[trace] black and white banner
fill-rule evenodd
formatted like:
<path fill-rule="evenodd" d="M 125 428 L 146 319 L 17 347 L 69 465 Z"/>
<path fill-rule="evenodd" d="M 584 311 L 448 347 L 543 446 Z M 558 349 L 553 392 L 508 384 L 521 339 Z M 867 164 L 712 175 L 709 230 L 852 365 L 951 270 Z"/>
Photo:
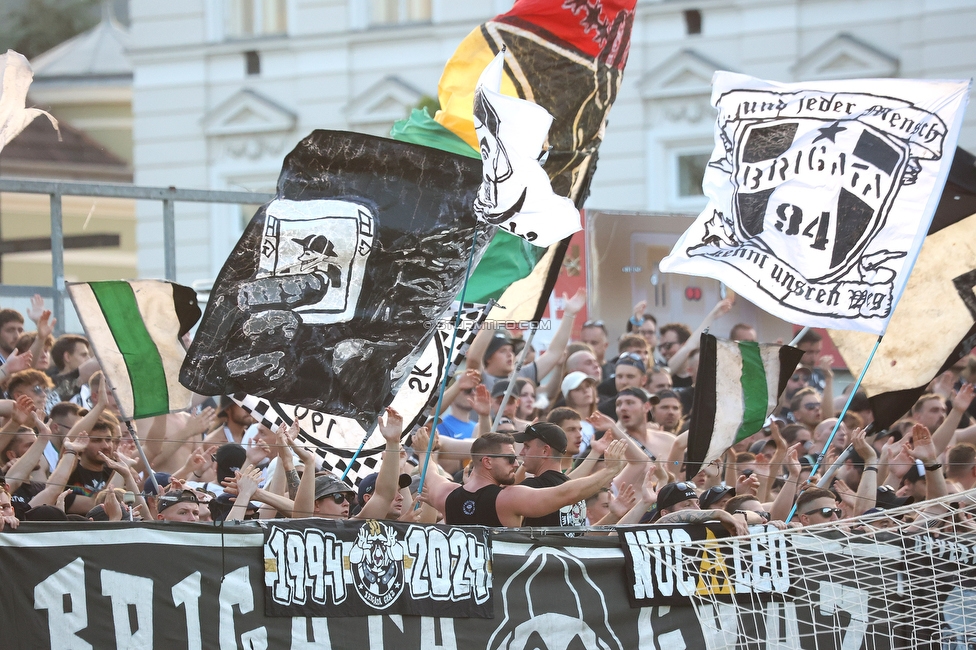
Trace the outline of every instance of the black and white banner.
<path fill-rule="evenodd" d="M 780 84 L 720 71 L 713 78 L 712 103 L 717 107 L 716 145 L 704 175 L 703 189 L 710 203 L 661 264 L 661 270 L 717 278 L 761 308 L 791 323 L 883 333 L 924 239 L 947 176 L 968 97 L 970 82 L 924 81 L 898 79 L 833 81 Z"/>
<path fill-rule="evenodd" d="M 326 520 L 305 519 L 271 523 L 265 530 L 265 557 L 266 613 L 270 616 L 365 616 L 380 613 L 422 616 L 472 617 L 491 618 L 493 612 L 491 547 L 487 529 L 480 527 L 423 526 L 377 520 L 341 525 Z"/>
<path fill-rule="evenodd" d="M 474 203 L 475 213 L 489 224 L 496 225 L 540 247 L 547 247 L 581 230 L 579 210 L 570 199 L 555 194 L 541 160 L 549 132 L 554 117 L 537 103 L 500 93 L 507 51 L 503 48 L 480 75 L 474 96 L 474 123 L 484 168 L 482 183 Z"/>
<path fill-rule="evenodd" d="M 360 478 L 377 471 L 385 445 L 384 439 L 374 426 L 359 456 L 352 462 L 352 456 L 367 434 L 366 429 L 355 419 L 325 413 L 304 407 L 278 403 L 250 395 L 236 394 L 233 399 L 263 425 L 273 430 L 282 424 L 289 425 L 297 419 L 300 427 L 299 439 L 315 445 L 317 453 L 323 460 L 323 469 L 342 474 L 353 463 L 346 479 L 357 486 Z M 444 374 L 452 375 L 456 372 L 493 303 L 486 305 L 465 304 L 461 310 L 460 324 L 457 324 L 458 303 L 455 303 L 439 320 L 430 322 L 429 327 L 435 330 L 434 335 L 401 383 L 391 405 L 404 419 L 404 436 L 424 421 L 426 408 L 437 397 Z"/>
<path fill-rule="evenodd" d="M 492 534 L 492 618 L 450 618 L 439 608 L 437 617 L 404 615 L 387 610 L 366 616 L 268 617 L 261 602 L 270 568 L 263 556 L 264 535 L 259 527 L 168 523 L 27 523 L 15 531 L 0 532 L 0 624 L 3 650 L 120 648 L 290 650 L 404 648 L 514 650 L 596 648 L 608 650 L 747 647 L 756 649 L 927 648 L 966 650 L 976 639 L 976 576 L 973 538 L 921 535 L 906 546 L 895 541 L 855 545 L 808 534 L 792 535 L 797 560 L 788 559 L 788 593 L 775 589 L 757 607 L 746 600 L 746 606 L 719 599 L 696 610 L 690 603 L 631 607 L 629 598 L 635 586 L 625 572 L 626 561 L 618 540 L 612 537 L 538 537 L 514 531 Z M 771 538 L 759 536 L 755 544 L 741 540 L 739 560 L 760 578 L 779 586 L 782 568 L 768 552 Z M 644 585 L 659 592 L 667 587 L 651 576 Z M 702 528 L 687 527 L 687 538 L 705 538 Z M 918 586 L 926 582 L 938 586 L 932 597 Z M 712 555 L 728 568 L 736 556 Z M 307 598 L 314 594 L 315 580 L 306 582 Z M 909 575 L 900 571 L 906 562 L 914 567 Z M 716 552 L 728 540 L 716 538 Z M 308 542 L 293 553 L 308 552 Z M 724 585 L 717 570 L 714 584 Z M 347 525 L 337 521 L 333 532 Z"/>

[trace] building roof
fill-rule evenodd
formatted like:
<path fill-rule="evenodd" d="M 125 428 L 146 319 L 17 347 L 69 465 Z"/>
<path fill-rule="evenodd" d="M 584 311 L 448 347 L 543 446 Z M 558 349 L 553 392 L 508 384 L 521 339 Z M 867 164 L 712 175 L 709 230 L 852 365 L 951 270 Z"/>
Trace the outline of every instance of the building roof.
<path fill-rule="evenodd" d="M 99 180 L 108 180 L 131 183 L 132 171 L 126 162 L 95 141 L 86 134 L 63 121 L 60 122 L 60 142 L 58 134 L 47 119 L 41 117 L 32 122 L 0 151 L 0 175 Z"/>
<path fill-rule="evenodd" d="M 34 72 L 35 83 L 52 82 L 82 78 L 94 82 L 115 79 L 122 81 L 131 81 L 133 68 L 125 52 L 130 42 L 130 36 L 126 28 L 115 19 L 107 2 L 103 7 L 102 21 L 90 30 L 74 37 L 35 57 L 30 63 Z"/>

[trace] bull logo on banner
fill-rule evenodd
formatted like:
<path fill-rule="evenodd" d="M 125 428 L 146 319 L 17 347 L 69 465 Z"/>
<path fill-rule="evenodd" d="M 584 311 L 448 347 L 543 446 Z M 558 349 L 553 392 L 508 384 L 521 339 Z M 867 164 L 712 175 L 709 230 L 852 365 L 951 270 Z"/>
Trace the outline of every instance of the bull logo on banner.
<path fill-rule="evenodd" d="M 377 609 L 385 609 L 399 598 L 404 589 L 404 553 L 403 544 L 397 537 L 396 531 L 393 527 L 371 519 L 360 528 L 357 538 L 351 549 L 349 559 L 354 579 L 354 587 L 362 600 Z"/>
<path fill-rule="evenodd" d="M 931 216 L 950 161 L 943 158 L 944 147 L 953 145 L 969 86 L 965 83 L 876 80 L 780 85 L 729 73 L 716 73 L 712 100 L 718 110 L 715 150 L 703 177 L 703 191 L 711 201 L 660 266 L 662 271 L 716 277 L 760 307 L 785 320 L 810 326 L 882 332 L 902 291 Z"/>

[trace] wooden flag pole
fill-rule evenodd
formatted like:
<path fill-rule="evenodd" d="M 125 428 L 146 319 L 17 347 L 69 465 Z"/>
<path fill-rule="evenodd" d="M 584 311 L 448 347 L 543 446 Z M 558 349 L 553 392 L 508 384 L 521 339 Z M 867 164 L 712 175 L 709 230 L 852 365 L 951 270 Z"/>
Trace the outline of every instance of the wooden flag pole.
<path fill-rule="evenodd" d="M 824 445 L 810 471 L 810 476 L 815 475 L 817 470 L 822 463 L 825 456 L 847 412 L 855 394 L 859 387 L 878 349 L 883 338 L 883 333 L 877 339 L 865 364 L 850 392 L 847 400 L 842 410 L 838 416 L 830 435 Z M 786 520 L 786 524 L 790 522 L 795 514 L 797 507 L 795 502 Z"/>

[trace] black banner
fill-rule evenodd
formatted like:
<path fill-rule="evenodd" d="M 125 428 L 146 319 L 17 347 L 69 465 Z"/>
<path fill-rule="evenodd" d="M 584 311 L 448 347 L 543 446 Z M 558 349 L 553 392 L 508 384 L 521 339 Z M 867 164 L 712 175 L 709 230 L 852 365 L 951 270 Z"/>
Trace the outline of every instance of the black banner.
<path fill-rule="evenodd" d="M 634 588 L 618 537 L 535 537 L 515 531 L 491 534 L 492 618 L 459 618 L 415 616 L 394 613 L 333 617 L 267 617 L 260 600 L 276 574 L 263 560 L 264 533 L 258 527 L 167 523 L 26 523 L 16 531 L 0 533 L 0 647 L 7 649 L 219 648 L 223 650 L 382 648 L 521 650 L 537 648 L 597 648 L 608 650 L 643 648 L 795 648 L 823 650 L 846 648 L 940 648 L 962 650 L 976 638 L 976 578 L 973 537 L 942 534 L 856 542 L 793 531 L 785 534 L 789 584 L 785 594 L 757 579 L 743 578 L 751 588 L 694 608 L 690 603 L 632 608 L 628 601 Z M 687 538 L 714 541 L 711 566 L 705 565 L 695 584 L 741 589 L 734 576 L 765 576 L 771 551 L 779 549 L 781 540 L 770 531 L 755 530 L 755 540 L 738 540 L 740 569 L 736 569 L 736 555 L 718 527 L 712 539 L 702 527 L 686 527 Z M 658 527 L 680 541 L 679 527 Z M 416 527 L 444 532 L 452 528 Z M 664 584 L 653 583 L 656 595 Z"/>
<path fill-rule="evenodd" d="M 491 618 L 493 614 L 491 548 L 487 529 L 482 527 L 423 526 L 372 520 L 361 522 L 335 522 L 319 519 L 303 519 L 272 523 L 265 528 L 266 614 L 270 616 L 365 616 L 381 613 L 459 618 L 472 617 Z"/>
<path fill-rule="evenodd" d="M 472 206 L 482 175 L 481 161 L 426 147 L 360 134 L 335 131 L 315 131 L 300 142 L 283 162 L 275 199 L 258 210 L 219 273 L 201 323 L 180 372 L 181 384 L 205 395 L 243 393 L 354 419 L 367 429 L 393 398 L 433 333 L 433 328 L 460 292 L 472 253 L 477 261 L 494 228 L 477 225 Z"/>

